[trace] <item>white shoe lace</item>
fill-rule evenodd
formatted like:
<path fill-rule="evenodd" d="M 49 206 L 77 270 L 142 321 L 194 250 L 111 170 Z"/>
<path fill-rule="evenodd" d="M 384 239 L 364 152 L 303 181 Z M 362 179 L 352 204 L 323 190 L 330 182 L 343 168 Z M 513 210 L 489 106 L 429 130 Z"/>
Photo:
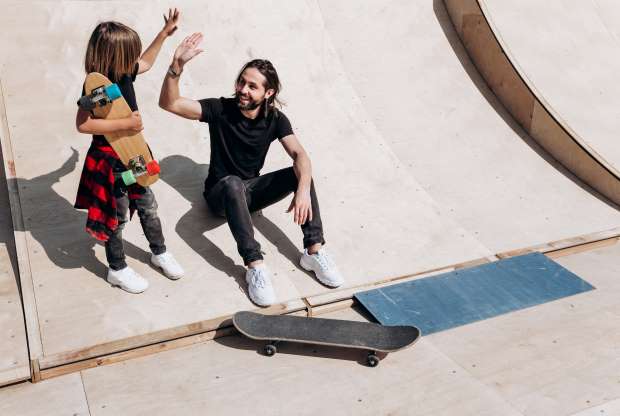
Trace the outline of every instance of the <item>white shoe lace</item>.
<path fill-rule="evenodd" d="M 141 278 L 133 268 L 128 267 L 127 273 L 123 275 L 120 275 L 119 281 L 120 280 L 124 282 L 127 283 L 135 279 L 140 280 Z"/>
<path fill-rule="evenodd" d="M 332 269 L 335 265 L 335 264 L 331 258 L 327 253 L 322 250 L 314 254 L 322 270 L 325 271 Z"/>
<path fill-rule="evenodd" d="M 166 265 L 170 265 L 170 264 L 172 261 L 170 254 L 167 252 L 165 252 L 158 256 L 159 257 L 159 261 L 162 266 Z"/>
<path fill-rule="evenodd" d="M 260 288 L 265 288 L 266 284 L 266 280 L 264 275 L 260 269 L 255 268 L 251 268 L 251 279 L 252 285 L 257 287 Z"/>

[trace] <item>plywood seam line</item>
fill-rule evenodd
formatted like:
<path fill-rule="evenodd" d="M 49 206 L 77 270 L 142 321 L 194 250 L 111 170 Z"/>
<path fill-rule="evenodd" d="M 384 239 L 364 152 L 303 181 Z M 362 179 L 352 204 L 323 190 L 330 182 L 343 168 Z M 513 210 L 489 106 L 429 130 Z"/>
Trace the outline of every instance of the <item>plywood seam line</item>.
<path fill-rule="evenodd" d="M 312 305 L 310 303 L 307 298 L 308 297 L 302 297 L 301 299 L 306 306 L 307 314 L 308 317 L 312 317 L 313 315 Z"/>
<path fill-rule="evenodd" d="M 89 402 L 85 384 L 83 374 L 84 373 L 80 372 L 80 381 L 82 386 L 82 390 L 84 394 L 84 399 L 90 416 L 92 414 L 91 409 L 90 403 Z"/>
<path fill-rule="evenodd" d="M 596 0 L 590 0 L 591 3 L 601 24 L 606 30 L 609 35 L 617 42 L 620 43 L 620 39 L 619 39 L 614 31 L 610 29 L 605 19 L 603 19 L 601 14 L 601 10 Z"/>
<path fill-rule="evenodd" d="M 451 363 L 454 367 L 459 368 L 471 378 L 471 382 L 478 383 L 487 387 L 489 387 L 496 397 L 500 400 L 508 404 L 514 411 L 514 412 L 520 416 L 525 416 L 525 414 L 518 410 L 516 406 L 503 395 L 497 387 L 497 383 L 487 384 L 483 379 L 478 377 L 477 373 L 470 372 L 469 368 L 454 359 L 446 354 L 442 349 L 435 347 L 432 348 L 439 354 L 444 357 L 445 360 Z"/>
<path fill-rule="evenodd" d="M 31 373 L 37 373 L 32 366 L 32 362 L 36 360 L 43 355 L 42 337 L 38 317 L 38 313 L 34 291 L 34 286 L 28 250 L 28 244 L 21 207 L 17 177 L 8 119 L 2 82 L 0 78 L 0 143 L 2 147 L 4 158 L 4 168 L 7 183 L 16 250 L 17 255 L 18 269 L 15 273 L 19 283 L 19 290 L 21 297 L 23 314 L 25 322 L 28 353 L 31 363 Z M 9 185 L 13 179 L 13 188 Z"/>

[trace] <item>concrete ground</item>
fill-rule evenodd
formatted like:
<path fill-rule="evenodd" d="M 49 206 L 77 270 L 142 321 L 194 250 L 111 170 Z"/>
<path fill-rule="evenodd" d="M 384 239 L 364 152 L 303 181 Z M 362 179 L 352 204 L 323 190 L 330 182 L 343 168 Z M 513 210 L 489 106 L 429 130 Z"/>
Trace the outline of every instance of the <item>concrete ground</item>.
<path fill-rule="evenodd" d="M 207 126 L 182 120 L 157 109 L 158 90 L 175 45 L 189 32 L 204 31 L 206 52 L 189 65 L 182 77 L 182 91 L 193 98 L 228 95 L 237 70 L 248 58 L 269 57 L 277 66 L 284 85 L 285 111 L 312 159 L 329 246 L 348 280 L 345 289 L 479 259 L 493 260 L 501 253 L 619 227 L 619 209 L 554 161 L 519 127 L 478 74 L 453 28 L 442 1 L 348 1 L 298 0 L 257 5 L 224 0 L 211 2 L 179 1 L 183 15 L 179 32 L 165 44 L 154 68 L 139 78 L 136 88 L 147 137 L 163 167 L 162 181 L 154 185 L 168 245 L 185 267 L 188 275 L 179 282 L 168 281 L 148 265 L 148 249 L 137 220 L 128 226 L 125 236 L 130 264 L 148 277 L 152 287 L 140 297 L 112 289 L 103 279 L 106 269 L 103 247 L 83 233 L 85 214 L 71 208 L 89 139 L 74 130 L 75 103 L 83 77 L 82 61 L 87 38 L 97 21 L 115 19 L 133 26 L 147 44 L 160 27 L 161 13 L 171 5 L 162 1 L 4 1 L 0 24 L 10 35 L 0 38 L 0 135 L 8 188 L 0 187 L 0 327 L 7 341 L 0 345 L 0 386 L 28 377 L 28 356 L 43 369 L 212 329 L 237 310 L 254 308 L 244 291 L 243 268 L 226 224 L 208 213 L 200 196 L 209 158 Z M 0 415 L 282 414 L 503 415 L 620 415 L 620 279 L 620 244 L 558 258 L 558 262 L 596 287 L 594 291 L 428 336 L 411 348 L 388 356 L 376 369 L 363 366 L 363 354 L 350 350 L 286 345 L 271 359 L 257 353 L 260 345 L 236 335 L 37 382 L 16 384 L 0 388 Z M 553 66 L 570 67 L 561 52 L 570 26 L 544 24 L 555 15 L 572 22 L 567 4 L 526 2 L 521 10 L 489 0 L 487 6 L 504 39 L 553 107 L 612 165 L 619 147 L 613 141 L 613 89 L 589 91 L 590 79 L 605 80 L 608 72 L 587 53 L 568 74 L 574 90 L 557 81 L 564 74 Z M 292 311 L 340 297 L 297 267 L 300 233 L 285 211 L 287 200 L 254 216 L 258 236 L 274 274 L 279 311 Z M 597 0 L 584 8 L 584 30 L 604 37 L 610 50 L 617 45 L 613 23 L 617 5 Z M 288 159 L 275 143 L 264 172 L 287 166 Z M 325 317 L 366 320 L 362 310 L 346 309 Z M 509 22 L 532 22 L 532 30 L 522 37 Z M 532 47 L 553 39 L 552 56 Z M 565 46 L 580 50 L 575 40 Z"/>

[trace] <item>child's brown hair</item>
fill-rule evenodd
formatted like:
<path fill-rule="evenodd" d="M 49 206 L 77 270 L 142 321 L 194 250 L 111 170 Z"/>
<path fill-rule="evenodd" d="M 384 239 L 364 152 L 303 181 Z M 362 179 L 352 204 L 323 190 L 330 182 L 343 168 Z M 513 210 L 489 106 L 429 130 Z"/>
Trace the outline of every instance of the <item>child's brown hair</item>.
<path fill-rule="evenodd" d="M 118 81 L 124 74 L 131 74 L 140 56 L 142 47 L 140 39 L 137 33 L 129 27 L 119 22 L 110 21 L 98 24 L 92 33 L 89 40 L 85 58 L 85 73 L 98 72 L 104 75 L 115 77 L 114 81 Z"/>

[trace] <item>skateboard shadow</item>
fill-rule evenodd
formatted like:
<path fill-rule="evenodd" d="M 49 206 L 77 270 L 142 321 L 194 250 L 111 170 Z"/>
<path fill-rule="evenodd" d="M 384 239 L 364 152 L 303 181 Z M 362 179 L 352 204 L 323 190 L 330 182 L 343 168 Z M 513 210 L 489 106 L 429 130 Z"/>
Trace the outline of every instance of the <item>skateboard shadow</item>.
<path fill-rule="evenodd" d="M 277 345 L 277 353 L 272 357 L 266 356 L 262 350 L 268 343 L 267 341 L 253 340 L 239 334 L 234 335 L 217 338 L 214 341 L 227 347 L 243 350 L 254 351 L 259 355 L 263 355 L 265 359 L 277 360 L 278 355 L 281 354 L 337 360 L 357 362 L 360 365 L 367 367 L 367 350 L 350 348 L 286 342 L 282 342 Z M 379 352 L 375 355 L 381 360 L 388 354 Z"/>
<path fill-rule="evenodd" d="M 212 266 L 236 280 L 242 290 L 247 294 L 247 289 L 245 281 L 245 268 L 237 263 L 203 234 L 227 223 L 226 219 L 215 215 L 209 209 L 203 196 L 204 180 L 207 176 L 209 165 L 197 163 L 187 156 L 179 155 L 173 155 L 162 159 L 159 163 L 161 167 L 161 179 L 182 195 L 191 205 L 190 210 L 183 215 L 176 225 L 175 230 L 186 243 Z M 298 260 L 301 253 L 286 235 L 271 221 L 260 212 L 252 213 L 252 220 L 255 226 L 277 249 L 298 268 Z M 236 251 L 235 256 L 242 262 Z"/>
<path fill-rule="evenodd" d="M 76 210 L 73 205 L 53 189 L 54 185 L 59 183 L 60 179 L 74 171 L 78 160 L 78 152 L 72 148 L 72 155 L 57 169 L 51 172 L 31 179 L 19 178 L 9 179 L 9 188 L 18 187 L 20 196 L 24 227 L 14 225 L 16 231 L 27 231 L 41 246 L 48 258 L 58 267 L 64 269 L 76 269 L 83 268 L 94 275 L 105 280 L 107 272 L 107 265 L 101 262 L 95 255 L 95 246 L 104 244 L 89 236 L 85 230 L 87 215 L 85 211 Z M 125 255 L 149 264 L 149 253 L 142 249 L 124 240 Z M 33 255 L 38 253 L 39 248 L 30 246 Z"/>

